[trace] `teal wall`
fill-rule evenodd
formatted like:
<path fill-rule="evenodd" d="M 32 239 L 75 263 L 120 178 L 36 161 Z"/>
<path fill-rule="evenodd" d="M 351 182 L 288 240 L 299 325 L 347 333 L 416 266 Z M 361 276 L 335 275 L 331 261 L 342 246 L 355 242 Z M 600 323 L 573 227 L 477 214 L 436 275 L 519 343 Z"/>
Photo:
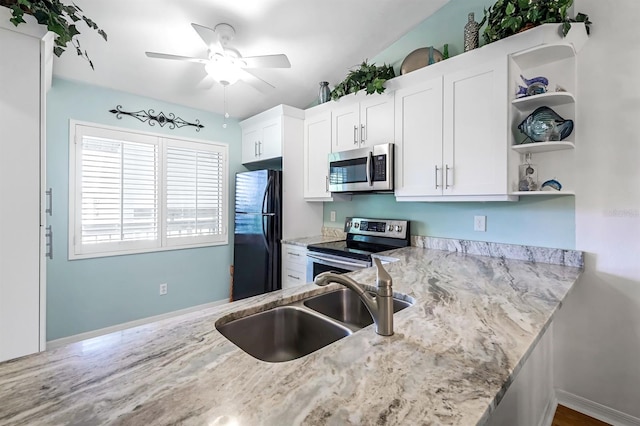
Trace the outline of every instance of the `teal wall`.
<path fill-rule="evenodd" d="M 412 221 L 412 234 L 448 238 L 453 238 L 571 249 L 575 249 L 575 197 L 521 197 L 520 202 L 454 203 L 397 203 L 392 195 L 373 194 L 369 195 L 355 195 L 351 201 L 324 203 L 324 226 L 341 226 L 346 216 L 358 216 L 388 218 L 404 218 Z M 403 60 L 410 52 L 420 47 L 433 46 L 438 49 L 448 42 L 451 57 L 463 52 L 463 29 L 468 19 L 468 12 L 475 12 L 475 20 L 479 22 L 483 16 L 483 10 L 493 4 L 495 0 L 450 0 L 447 4 L 381 53 L 372 58 L 372 62 L 393 64 L 397 72 Z M 473 219 L 475 215 L 487 215 L 487 232 L 473 232 Z M 330 211 L 336 211 L 337 222 L 330 222 Z"/>
<path fill-rule="evenodd" d="M 47 186 L 53 188 L 53 215 L 47 220 L 54 233 L 54 259 L 47 261 L 47 341 L 210 302 L 227 299 L 229 295 L 229 266 L 232 260 L 233 234 L 228 245 L 212 247 L 68 261 L 68 174 L 69 152 L 69 120 L 73 119 L 154 133 L 226 143 L 229 147 L 230 201 L 233 194 L 234 173 L 244 168 L 240 165 L 241 151 L 241 130 L 236 120 L 228 120 L 228 128 L 222 129 L 222 117 L 216 114 L 76 82 L 55 79 L 47 97 Z M 205 127 L 198 133 L 192 126 L 172 130 L 167 127 L 151 126 L 126 116 L 119 120 L 108 111 L 117 105 L 132 111 L 153 109 L 157 112 L 172 113 L 188 121 L 198 119 Z M 159 283 L 168 283 L 168 295 L 159 296 Z M 228 229 L 233 229 L 231 213 Z"/>
<path fill-rule="evenodd" d="M 480 22 L 484 15 L 483 11 L 495 3 L 495 0 L 451 0 L 429 18 L 425 20 L 386 49 L 371 59 L 371 61 L 380 64 L 385 63 L 394 65 L 397 74 L 404 58 L 415 49 L 431 46 L 441 51 L 444 45 L 448 43 L 450 57 L 464 52 L 464 40 L 463 33 L 464 27 L 468 20 L 468 14 L 471 12 L 475 13 L 475 21 Z M 484 43 L 480 33 L 480 44 Z"/>
<path fill-rule="evenodd" d="M 557 197 L 551 196 L 521 197 L 520 202 L 488 202 L 458 203 L 396 202 L 393 194 L 372 194 L 368 195 L 354 195 L 351 201 L 324 203 L 324 225 L 331 227 L 342 227 L 345 217 L 358 216 L 381 218 L 394 218 L 411 220 L 411 234 L 416 235 L 538 246 L 571 249 L 575 249 L 575 234 L 574 197 L 570 196 Z M 474 215 L 487 215 L 487 232 L 473 231 Z M 330 222 L 330 211 L 336 211 L 336 222 Z"/>

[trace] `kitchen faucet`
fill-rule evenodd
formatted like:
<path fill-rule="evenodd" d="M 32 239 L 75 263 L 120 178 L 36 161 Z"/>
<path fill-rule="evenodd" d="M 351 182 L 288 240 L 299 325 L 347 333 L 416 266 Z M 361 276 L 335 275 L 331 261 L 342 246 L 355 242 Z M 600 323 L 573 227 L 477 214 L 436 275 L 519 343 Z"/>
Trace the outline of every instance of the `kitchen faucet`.
<path fill-rule="evenodd" d="M 325 272 L 317 275 L 314 281 L 316 285 L 325 286 L 333 282 L 343 285 L 356 292 L 369 311 L 375 324 L 377 334 L 384 336 L 389 336 L 393 335 L 393 308 L 392 285 L 392 278 L 383 267 L 382 264 L 378 258 L 373 258 L 377 271 L 377 275 L 376 279 L 377 289 L 376 298 L 372 297 L 359 283 L 349 277 L 331 272 Z"/>

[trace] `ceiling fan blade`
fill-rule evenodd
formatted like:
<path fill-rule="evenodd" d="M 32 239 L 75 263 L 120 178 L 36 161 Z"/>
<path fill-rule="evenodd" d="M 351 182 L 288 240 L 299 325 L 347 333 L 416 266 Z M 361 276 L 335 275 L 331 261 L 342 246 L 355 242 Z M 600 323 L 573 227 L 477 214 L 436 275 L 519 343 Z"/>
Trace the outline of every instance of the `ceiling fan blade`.
<path fill-rule="evenodd" d="M 203 41 L 212 52 L 217 52 L 221 53 L 224 52 L 224 49 L 215 30 L 198 24 L 192 23 L 191 25 L 201 38 Z"/>
<path fill-rule="evenodd" d="M 263 93 L 267 93 L 276 88 L 274 86 L 258 77 L 251 72 L 250 71 L 241 69 L 240 72 L 240 79 L 246 83 L 250 85 L 259 91 Z"/>
<path fill-rule="evenodd" d="M 283 54 L 277 54 L 275 55 L 269 55 L 248 57 L 244 57 L 241 59 L 247 63 L 246 68 L 290 68 L 291 66 L 287 56 Z"/>
<path fill-rule="evenodd" d="M 189 57 L 176 55 L 168 54 L 153 52 L 145 52 L 146 56 L 153 58 L 176 60 L 205 64 L 208 63 L 208 59 L 198 58 Z"/>
<path fill-rule="evenodd" d="M 208 90 L 212 88 L 215 83 L 215 81 L 211 76 L 207 74 L 197 85 L 197 89 L 206 90 Z"/>

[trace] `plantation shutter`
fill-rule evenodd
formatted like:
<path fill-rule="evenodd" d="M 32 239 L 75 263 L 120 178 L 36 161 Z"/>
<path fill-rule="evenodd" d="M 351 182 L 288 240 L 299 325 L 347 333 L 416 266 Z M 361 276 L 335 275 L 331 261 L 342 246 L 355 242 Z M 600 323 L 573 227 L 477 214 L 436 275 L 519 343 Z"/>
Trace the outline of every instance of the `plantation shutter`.
<path fill-rule="evenodd" d="M 156 144 L 107 139 L 83 135 L 82 140 L 80 175 L 80 238 L 82 246 L 101 243 L 114 243 L 134 241 L 158 241 L 158 148 Z"/>
<path fill-rule="evenodd" d="M 202 144 L 179 143 L 168 139 L 166 153 L 166 232 L 167 244 L 175 245 L 189 243 L 194 240 L 211 241 L 219 240 L 218 236 L 224 235 L 224 226 L 225 163 L 224 152 L 215 146 L 207 147 Z"/>

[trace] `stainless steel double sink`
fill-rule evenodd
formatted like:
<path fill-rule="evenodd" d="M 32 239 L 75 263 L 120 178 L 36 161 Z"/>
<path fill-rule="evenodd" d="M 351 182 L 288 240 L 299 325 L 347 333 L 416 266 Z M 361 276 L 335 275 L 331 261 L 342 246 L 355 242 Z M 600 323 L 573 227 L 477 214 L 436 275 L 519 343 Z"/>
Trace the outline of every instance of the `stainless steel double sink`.
<path fill-rule="evenodd" d="M 260 360 L 268 362 L 283 362 L 299 358 L 309 354 L 373 323 L 372 317 L 364 304 L 355 292 L 347 288 L 343 288 L 265 311 L 227 322 L 223 318 L 216 323 L 217 330 L 229 340 L 248 354 Z M 394 313 L 411 305 L 409 302 L 394 298 Z"/>

